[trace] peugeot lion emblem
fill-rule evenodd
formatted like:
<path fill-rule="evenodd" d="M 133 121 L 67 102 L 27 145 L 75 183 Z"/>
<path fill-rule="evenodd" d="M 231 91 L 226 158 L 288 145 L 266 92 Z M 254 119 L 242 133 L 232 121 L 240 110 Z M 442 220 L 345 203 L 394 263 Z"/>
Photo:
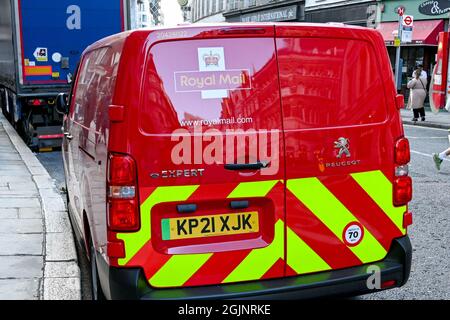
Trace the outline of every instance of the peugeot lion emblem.
<path fill-rule="evenodd" d="M 347 158 L 351 156 L 349 149 L 349 139 L 342 137 L 341 137 L 336 141 L 334 143 L 334 148 L 339 149 L 339 151 L 336 157 L 339 158 L 341 158 L 343 154 L 345 154 Z"/>

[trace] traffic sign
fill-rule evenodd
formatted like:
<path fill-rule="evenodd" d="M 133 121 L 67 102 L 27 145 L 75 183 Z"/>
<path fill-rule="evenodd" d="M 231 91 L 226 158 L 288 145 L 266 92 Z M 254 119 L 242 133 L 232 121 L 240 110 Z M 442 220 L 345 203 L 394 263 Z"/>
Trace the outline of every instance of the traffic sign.
<path fill-rule="evenodd" d="M 396 8 L 396 12 L 399 16 L 403 16 L 405 11 L 405 7 L 403 6 L 399 6 Z"/>
<path fill-rule="evenodd" d="M 401 42 L 406 43 L 411 43 L 412 41 L 412 35 L 413 27 L 411 26 L 402 26 L 402 31 Z"/>
<path fill-rule="evenodd" d="M 402 22 L 403 26 L 412 27 L 413 25 L 413 16 L 409 15 L 404 15 L 402 18 Z"/>

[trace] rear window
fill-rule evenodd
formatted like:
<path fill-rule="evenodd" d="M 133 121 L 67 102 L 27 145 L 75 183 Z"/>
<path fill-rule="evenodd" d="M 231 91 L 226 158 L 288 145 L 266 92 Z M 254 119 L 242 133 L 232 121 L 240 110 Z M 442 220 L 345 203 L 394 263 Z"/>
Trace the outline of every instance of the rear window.
<path fill-rule="evenodd" d="M 277 40 L 278 55 L 280 68 L 280 79 L 283 110 L 287 125 L 286 129 L 331 127 L 374 123 L 383 122 L 386 118 L 386 102 L 383 83 L 392 81 L 392 73 L 382 73 L 379 67 L 379 57 L 377 57 L 371 44 L 365 41 L 344 39 L 304 38 L 287 38 Z"/>
<path fill-rule="evenodd" d="M 144 91 L 141 102 L 140 128 L 147 133 L 169 133 L 180 127 L 190 130 L 195 127 L 214 128 L 219 130 L 234 129 L 267 129 L 280 128 L 281 124 L 277 69 L 274 38 L 246 38 L 244 39 L 213 39 L 166 42 L 153 45 L 147 62 L 144 83 Z"/>

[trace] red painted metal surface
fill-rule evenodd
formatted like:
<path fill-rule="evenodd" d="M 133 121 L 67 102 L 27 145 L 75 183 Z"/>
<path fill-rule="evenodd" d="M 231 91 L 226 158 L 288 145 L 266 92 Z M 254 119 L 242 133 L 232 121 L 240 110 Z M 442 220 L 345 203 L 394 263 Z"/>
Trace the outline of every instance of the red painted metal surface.
<path fill-rule="evenodd" d="M 86 50 L 77 80 L 66 129 L 74 136 L 73 142 L 64 141 L 64 158 L 71 199 L 82 225 L 85 211 L 96 247 L 101 251 L 106 248 L 108 240 L 114 242 L 116 234 L 106 229 L 106 161 L 108 152 L 128 154 L 137 162 L 139 197 L 142 204 L 156 188 L 163 186 L 200 185 L 186 201 L 164 203 L 154 206 L 151 212 L 152 237 L 126 265 L 143 267 L 148 280 L 172 257 L 168 253 L 183 254 L 213 252 L 212 256 L 184 285 L 204 285 L 220 283 L 253 249 L 267 246 L 273 239 L 275 222 L 281 219 L 333 268 L 342 268 L 361 264 L 360 260 L 285 187 L 285 180 L 316 176 L 346 206 L 358 217 L 384 248 L 388 249 L 393 238 L 401 235 L 374 202 L 351 177 L 350 173 L 380 169 L 390 181 L 394 181 L 394 142 L 403 135 L 389 62 L 381 35 L 376 31 L 354 27 L 343 27 L 308 24 L 229 24 L 213 26 L 196 26 L 162 30 L 142 30 L 124 33 L 100 41 Z M 232 212 L 227 197 L 239 183 L 278 180 L 274 188 L 265 196 L 255 199 L 249 196 L 251 207 L 242 210 L 259 212 L 261 230 L 255 234 L 211 237 L 170 241 L 161 240 L 161 219 L 183 216 L 175 210 L 177 204 L 197 203 L 199 209 L 192 216 Z M 194 138 L 206 136 L 236 140 L 240 133 L 236 129 L 260 132 L 271 131 L 277 138 L 268 142 L 268 149 L 278 145 L 277 170 L 266 176 L 260 171 L 232 171 L 224 169 L 224 163 L 234 160 L 252 162 L 265 159 L 251 157 L 251 148 L 242 146 L 227 155 L 224 148 L 222 162 L 207 164 L 202 157 L 196 159 L 195 150 L 203 151 L 208 143 Z M 352 158 L 357 163 L 347 166 L 329 166 L 337 160 L 334 144 L 342 136 L 350 141 Z M 191 164 L 175 164 L 172 152 L 183 137 L 190 137 L 189 144 L 194 151 L 190 156 Z M 297 274 L 284 262 L 290 257 L 284 256 L 262 278 L 273 278 Z M 205 81 L 225 79 L 229 70 L 234 70 L 227 75 L 245 74 L 232 88 L 215 83 L 208 87 Z M 195 79 L 195 73 L 201 70 L 202 62 L 218 65 L 208 79 Z M 118 122 L 109 121 L 108 105 L 124 106 Z M 105 48 L 113 48 L 104 55 L 111 59 L 89 66 Z M 118 80 L 102 88 L 101 74 L 111 75 Z M 163 178 L 164 172 L 183 169 L 179 176 Z M 184 170 L 203 170 L 203 175 L 185 175 Z M 117 265 L 117 258 L 109 261 L 111 265 Z M 91 114 L 82 114 L 90 106 Z"/>

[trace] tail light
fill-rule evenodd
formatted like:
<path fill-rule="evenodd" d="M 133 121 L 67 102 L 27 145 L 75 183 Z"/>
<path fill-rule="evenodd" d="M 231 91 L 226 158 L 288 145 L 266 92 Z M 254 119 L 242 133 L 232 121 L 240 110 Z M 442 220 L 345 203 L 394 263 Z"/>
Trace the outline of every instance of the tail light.
<path fill-rule="evenodd" d="M 396 141 L 395 146 L 394 154 L 395 166 L 395 176 L 393 186 L 393 202 L 394 206 L 402 206 L 407 204 L 412 198 L 412 179 L 408 175 L 409 173 L 408 164 L 410 161 L 410 151 L 409 142 L 406 138 L 402 137 Z"/>
<path fill-rule="evenodd" d="M 108 183 L 107 187 L 108 197 L 108 225 L 110 230 L 115 231 L 136 231 L 140 228 L 139 207 L 139 203 L 137 195 L 137 173 L 135 161 L 128 155 L 114 153 L 109 155 L 108 162 Z"/>
<path fill-rule="evenodd" d="M 393 201 L 395 206 L 399 206 L 406 205 L 412 198 L 412 181 L 410 177 L 408 176 L 402 176 L 404 177 L 399 177 L 395 178 L 393 190 Z"/>
<path fill-rule="evenodd" d="M 395 147 L 395 161 L 396 165 L 405 165 L 409 163 L 410 161 L 410 152 L 409 141 L 405 138 L 401 138 L 396 142 Z"/>
<path fill-rule="evenodd" d="M 31 99 L 29 100 L 28 101 L 28 105 L 33 106 L 38 106 L 45 105 L 46 103 L 46 101 L 42 99 Z"/>

